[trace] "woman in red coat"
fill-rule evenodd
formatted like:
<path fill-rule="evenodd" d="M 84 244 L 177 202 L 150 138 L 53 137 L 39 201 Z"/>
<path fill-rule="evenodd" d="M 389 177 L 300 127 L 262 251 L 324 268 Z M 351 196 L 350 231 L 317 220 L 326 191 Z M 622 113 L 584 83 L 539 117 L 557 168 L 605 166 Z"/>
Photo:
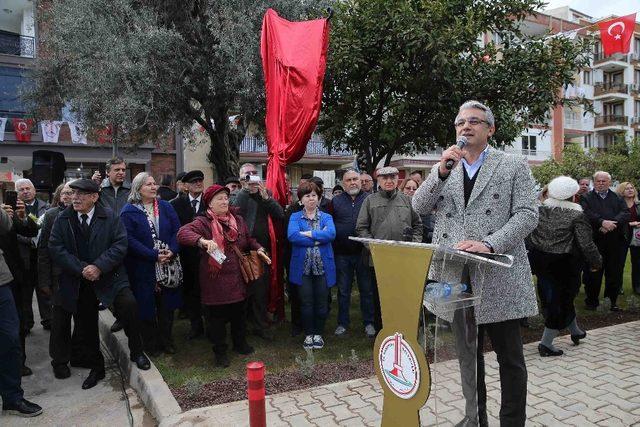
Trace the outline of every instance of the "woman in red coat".
<path fill-rule="evenodd" d="M 181 227 L 178 233 L 178 242 L 185 246 L 198 246 L 201 250 L 199 277 L 201 302 L 204 307 L 205 318 L 209 319 L 209 330 L 214 344 L 213 348 L 216 359 L 216 366 L 229 367 L 226 339 L 226 323 L 231 322 L 231 333 L 234 351 L 240 354 L 250 354 L 255 350 L 246 342 L 245 312 L 246 286 L 243 280 L 239 259 L 233 247 L 234 245 L 242 252 L 257 250 L 259 255 L 267 264 L 271 262 L 264 249 L 249 235 L 247 227 L 242 217 L 229 209 L 229 189 L 219 185 L 212 185 L 203 193 L 203 201 L 207 209 L 206 214 L 197 216 L 192 222 Z"/>

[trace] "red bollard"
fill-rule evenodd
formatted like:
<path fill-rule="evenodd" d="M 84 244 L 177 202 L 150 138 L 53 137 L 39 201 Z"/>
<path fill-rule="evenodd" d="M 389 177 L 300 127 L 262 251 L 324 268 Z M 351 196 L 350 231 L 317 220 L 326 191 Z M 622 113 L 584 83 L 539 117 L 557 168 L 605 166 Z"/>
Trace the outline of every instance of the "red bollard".
<path fill-rule="evenodd" d="M 265 371 L 263 362 L 251 362 L 247 364 L 247 389 L 249 404 L 249 422 L 251 427 L 266 427 L 265 393 L 264 376 Z"/>

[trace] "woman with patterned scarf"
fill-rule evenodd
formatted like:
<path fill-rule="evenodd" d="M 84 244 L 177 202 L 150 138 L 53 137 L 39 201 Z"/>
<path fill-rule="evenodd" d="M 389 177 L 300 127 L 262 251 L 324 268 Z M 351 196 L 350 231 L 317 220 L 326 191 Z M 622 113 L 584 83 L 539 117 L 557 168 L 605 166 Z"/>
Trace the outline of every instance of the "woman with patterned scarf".
<path fill-rule="evenodd" d="M 254 350 L 246 341 L 245 311 L 246 289 L 241 270 L 240 262 L 234 246 L 241 252 L 256 250 L 264 262 L 271 263 L 264 249 L 250 236 L 245 222 L 242 217 L 229 209 L 229 189 L 219 185 L 212 185 L 203 193 L 203 201 L 207 207 L 206 214 L 197 216 L 192 222 L 181 227 L 178 233 L 178 242 L 185 246 L 198 246 L 201 250 L 199 274 L 200 292 L 205 318 L 209 319 L 208 329 L 213 342 L 216 366 L 228 367 L 230 363 L 227 352 L 226 333 L 226 322 L 231 323 L 231 334 L 234 352 L 244 355 L 252 354 Z"/>

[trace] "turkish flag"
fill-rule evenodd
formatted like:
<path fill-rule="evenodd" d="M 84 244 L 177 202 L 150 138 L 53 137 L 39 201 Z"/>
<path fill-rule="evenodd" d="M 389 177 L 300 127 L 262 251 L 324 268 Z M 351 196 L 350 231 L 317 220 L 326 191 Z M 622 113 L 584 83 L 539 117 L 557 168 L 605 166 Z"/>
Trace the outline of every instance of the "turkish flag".
<path fill-rule="evenodd" d="M 605 57 L 617 52 L 624 53 L 628 53 L 630 49 L 630 43 L 633 37 L 636 19 L 636 13 L 633 14 L 605 21 L 603 21 L 598 23 L 600 31 L 602 45 Z"/>
<path fill-rule="evenodd" d="M 287 202 L 288 187 L 285 178 L 285 166 L 299 160 L 304 155 L 307 144 L 316 126 L 320 111 L 329 35 L 328 19 L 321 19 L 298 22 L 291 22 L 278 16 L 274 10 L 268 9 L 264 16 L 261 37 L 261 53 L 266 93 L 266 116 L 265 120 L 268 151 L 267 181 L 266 186 L 273 194 L 274 199 L 283 205 Z M 282 223 L 269 218 L 269 231 L 272 253 L 271 279 L 268 310 L 272 313 L 276 313 L 280 319 L 284 319 L 284 300 L 282 254 L 282 244 L 278 239 L 286 239 Z"/>
<path fill-rule="evenodd" d="M 31 142 L 31 130 L 35 121 L 32 119 L 12 118 L 12 122 L 17 142 Z"/>

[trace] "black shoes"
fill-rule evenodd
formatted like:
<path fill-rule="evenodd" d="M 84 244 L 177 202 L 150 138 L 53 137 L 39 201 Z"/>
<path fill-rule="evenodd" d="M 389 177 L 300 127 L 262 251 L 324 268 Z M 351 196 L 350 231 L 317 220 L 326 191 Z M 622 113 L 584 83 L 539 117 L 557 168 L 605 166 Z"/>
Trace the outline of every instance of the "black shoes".
<path fill-rule="evenodd" d="M 105 378 L 105 373 L 104 369 L 98 370 L 92 369 L 89 374 L 89 375 L 85 380 L 82 385 L 82 389 L 86 390 L 87 389 L 93 388 L 98 382 L 99 381 Z"/>
<path fill-rule="evenodd" d="M 253 347 L 246 343 L 244 345 L 236 347 L 234 345 L 233 351 L 239 354 L 243 355 L 247 355 L 251 354 L 255 351 Z"/>
<path fill-rule="evenodd" d="M 226 368 L 230 366 L 230 361 L 228 356 L 226 352 L 222 353 L 215 353 L 215 366 L 218 367 Z"/>
<path fill-rule="evenodd" d="M 571 339 L 574 344 L 576 346 L 580 344 L 580 340 L 585 338 L 587 334 L 586 332 L 581 333 L 583 334 L 575 335 L 571 335 Z"/>
<path fill-rule="evenodd" d="M 122 324 L 117 318 L 110 328 L 111 333 L 115 333 L 123 329 L 123 325 Z"/>
<path fill-rule="evenodd" d="M 538 344 L 538 350 L 541 357 L 559 356 L 563 355 L 563 351 L 559 350 L 555 351 L 549 348 L 542 344 Z"/>
<path fill-rule="evenodd" d="M 69 378 L 71 374 L 70 369 L 67 365 L 58 365 L 53 367 L 53 370 L 55 378 L 60 379 L 64 379 Z"/>
<path fill-rule="evenodd" d="M 142 354 L 136 357 L 131 357 L 131 361 L 135 363 L 139 370 L 149 370 L 151 366 L 150 360 L 148 359 L 146 355 Z"/>
<path fill-rule="evenodd" d="M 34 403 L 30 402 L 23 398 L 17 402 L 10 404 L 3 401 L 3 412 L 23 417 L 34 417 L 42 414 L 42 408 L 38 405 Z"/>
<path fill-rule="evenodd" d="M 45 320 L 43 320 L 42 319 L 41 324 L 44 330 L 50 331 L 51 329 L 51 320 L 49 319 Z"/>
<path fill-rule="evenodd" d="M 612 305 L 610 309 L 611 312 L 623 312 L 624 310 L 618 306 L 616 305 Z"/>
<path fill-rule="evenodd" d="M 21 375 L 22 377 L 29 376 L 33 374 L 33 372 L 30 368 L 25 365 L 23 365 L 21 369 Z"/>

